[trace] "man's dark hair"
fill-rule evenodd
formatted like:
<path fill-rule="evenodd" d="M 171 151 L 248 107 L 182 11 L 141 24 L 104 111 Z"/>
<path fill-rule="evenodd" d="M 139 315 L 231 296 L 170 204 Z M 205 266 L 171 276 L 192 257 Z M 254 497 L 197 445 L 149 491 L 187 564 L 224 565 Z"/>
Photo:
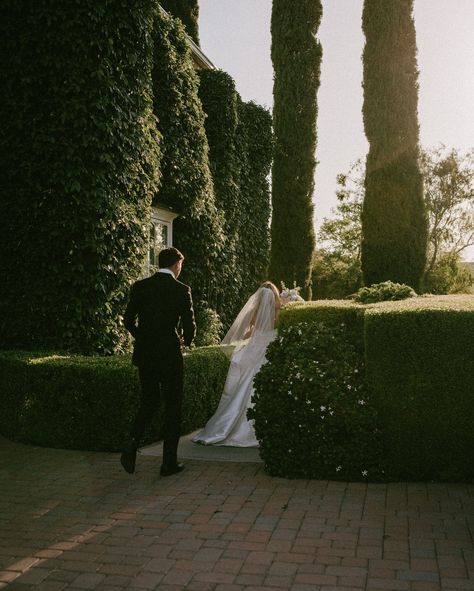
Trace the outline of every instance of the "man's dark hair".
<path fill-rule="evenodd" d="M 159 252 L 158 258 L 159 268 L 168 268 L 172 266 L 177 262 L 184 259 L 184 255 L 177 249 L 173 247 L 169 247 L 164 249 Z"/>

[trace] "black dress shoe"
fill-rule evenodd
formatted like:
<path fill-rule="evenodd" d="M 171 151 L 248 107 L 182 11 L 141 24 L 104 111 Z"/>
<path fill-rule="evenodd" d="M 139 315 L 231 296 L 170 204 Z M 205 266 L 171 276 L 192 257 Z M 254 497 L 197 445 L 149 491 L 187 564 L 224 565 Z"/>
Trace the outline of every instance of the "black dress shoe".
<path fill-rule="evenodd" d="M 161 466 L 160 473 L 161 476 L 170 476 L 177 473 L 181 472 L 184 468 L 183 464 L 178 463 L 174 465 L 170 466 L 164 464 Z"/>
<path fill-rule="evenodd" d="M 127 473 L 132 474 L 134 473 L 135 469 L 137 450 L 137 445 L 135 439 L 131 439 L 127 441 L 122 450 L 120 461 L 122 466 Z"/>

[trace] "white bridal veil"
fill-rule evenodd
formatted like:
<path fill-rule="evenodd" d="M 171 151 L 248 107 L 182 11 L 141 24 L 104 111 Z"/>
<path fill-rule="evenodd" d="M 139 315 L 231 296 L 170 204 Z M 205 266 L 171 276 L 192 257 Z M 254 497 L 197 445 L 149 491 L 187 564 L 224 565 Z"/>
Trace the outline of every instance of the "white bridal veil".
<path fill-rule="evenodd" d="M 275 300 L 275 295 L 272 289 L 267 287 L 260 287 L 248 300 L 240 312 L 227 333 L 221 342 L 224 345 L 239 345 L 248 340 L 273 331 L 275 327 L 275 315 L 276 311 Z"/>

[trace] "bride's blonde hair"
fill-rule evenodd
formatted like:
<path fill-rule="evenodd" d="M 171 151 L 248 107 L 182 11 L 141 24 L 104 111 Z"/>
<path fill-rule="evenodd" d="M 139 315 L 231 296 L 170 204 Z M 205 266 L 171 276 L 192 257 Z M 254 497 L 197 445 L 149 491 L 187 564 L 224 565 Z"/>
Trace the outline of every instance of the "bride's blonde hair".
<path fill-rule="evenodd" d="M 270 289 L 274 292 L 275 298 L 280 298 L 280 294 L 278 288 L 270 281 L 265 281 L 259 286 L 262 287 L 268 288 Z"/>

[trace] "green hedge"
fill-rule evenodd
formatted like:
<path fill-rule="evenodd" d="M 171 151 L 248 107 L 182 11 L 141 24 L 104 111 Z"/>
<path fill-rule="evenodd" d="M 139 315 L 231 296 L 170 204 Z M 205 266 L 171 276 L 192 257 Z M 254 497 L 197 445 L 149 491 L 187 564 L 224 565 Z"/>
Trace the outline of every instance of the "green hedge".
<path fill-rule="evenodd" d="M 270 471 L 281 476 L 360 479 L 363 460 L 370 466 L 367 478 L 377 480 L 472 480 L 474 476 L 473 450 L 474 446 L 474 359 L 471 352 L 474 329 L 474 296 L 422 296 L 401 301 L 361 305 L 346 301 L 324 301 L 290 304 L 282 309 L 278 333 L 284 336 L 285 342 L 276 341 L 268 351 L 269 362 L 256 377 L 255 420 L 265 462 Z M 332 398 L 354 422 L 354 433 L 361 441 L 360 449 L 368 450 L 366 436 L 373 429 L 373 455 L 352 456 L 353 465 L 345 464 L 336 475 L 329 472 L 336 466 L 318 464 L 318 474 L 314 472 L 315 459 L 322 450 L 339 449 L 341 442 L 341 427 L 323 430 L 314 417 L 304 415 L 303 409 L 308 400 L 316 408 L 318 402 L 325 407 Z M 351 396 L 342 396 L 341 381 L 351 386 L 352 391 L 362 391 L 354 375 L 347 371 L 347 358 L 358 365 L 365 378 L 367 415 L 361 415 Z M 284 389 L 294 378 L 296 367 L 301 375 L 298 400 L 288 399 Z M 289 465 L 280 441 L 289 442 L 291 448 L 300 450 Z M 320 364 L 332 385 L 326 384 L 315 371 L 315 361 Z M 305 446 L 298 446 L 298 429 L 288 427 L 295 415 Z M 305 430 L 312 429 L 318 437 L 304 439 Z M 289 420 L 279 420 L 277 414 L 284 408 Z M 348 345 L 347 352 L 340 343 L 341 330 Z M 300 327 L 301 335 L 294 335 L 294 327 Z M 333 373 L 329 370 L 333 357 Z M 326 456 L 335 459 L 327 450 Z M 271 433 L 266 422 L 270 421 Z"/>
<path fill-rule="evenodd" d="M 365 317 L 366 366 L 368 385 L 379 414 L 385 441 L 387 469 L 392 479 L 411 480 L 470 480 L 474 478 L 473 449 L 474 445 L 474 357 L 472 353 L 474 329 L 474 298 L 469 296 L 448 296 L 432 298 L 417 298 L 399 302 L 379 304 L 368 307 Z"/>
<path fill-rule="evenodd" d="M 255 378 L 254 407 L 248 411 L 248 417 L 255 419 L 256 436 L 260 443 L 260 451 L 266 469 L 271 475 L 294 478 L 311 478 L 337 480 L 374 480 L 383 477 L 384 462 L 376 413 L 368 395 L 364 377 L 364 358 L 353 339 L 346 322 L 324 322 L 312 320 L 299 322 L 279 330 L 278 337 L 269 347 L 266 354 L 267 360 Z"/>
<path fill-rule="evenodd" d="M 146 226 L 152 197 L 159 184 L 160 139 L 152 109 L 150 72 L 153 58 L 152 34 L 156 0 L 106 0 L 100 3 L 93 0 L 41 0 L 6 0 L 2 3 L 0 30 L 2 40 L 0 94 L 0 160 L 3 166 L 0 181 L 0 276 L 9 279 L 0 281 L 0 348 L 13 348 L 71 350 L 85 354 L 118 352 L 128 342 L 120 321 L 129 285 L 140 273 L 146 248 Z"/>
<path fill-rule="evenodd" d="M 348 337 L 351 341 L 360 355 L 363 355 L 364 348 L 363 337 L 363 323 L 365 308 L 362 306 L 346 300 L 320 300 L 302 303 L 292 303 L 283 307 L 281 311 L 279 322 L 279 330 L 287 328 L 290 326 L 303 322 L 309 323 L 320 322 L 330 326 L 339 325 L 343 323 L 346 327 Z"/>
<path fill-rule="evenodd" d="M 119 449 L 128 432 L 139 401 L 139 386 L 138 375 L 128 356 L 108 357 L 87 357 L 18 352 L 0 352 L 0 433 L 10 439 L 39 445 L 60 448 L 115 451 Z M 185 356 L 185 374 L 183 420 L 183 433 L 192 431 L 204 425 L 216 408 L 221 395 L 229 363 L 228 358 L 219 347 L 203 347 L 192 351 Z M 152 442 L 161 438 L 162 421 L 158 418 L 146 435 L 145 442 Z"/>

